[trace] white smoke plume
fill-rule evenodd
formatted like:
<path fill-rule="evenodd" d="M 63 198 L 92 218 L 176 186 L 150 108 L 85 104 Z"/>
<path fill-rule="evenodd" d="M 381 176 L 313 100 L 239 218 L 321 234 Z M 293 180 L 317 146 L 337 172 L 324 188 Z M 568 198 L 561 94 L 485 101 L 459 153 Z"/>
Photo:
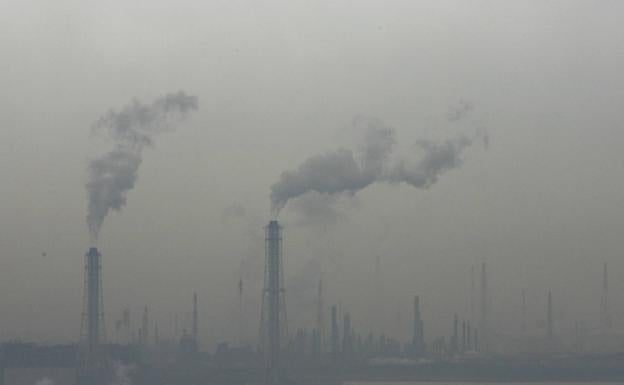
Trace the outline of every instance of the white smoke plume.
<path fill-rule="evenodd" d="M 153 139 L 156 134 L 171 130 L 192 111 L 197 109 L 197 97 L 181 92 L 163 95 L 147 106 L 135 100 L 118 112 L 111 110 L 94 123 L 93 130 L 97 132 L 104 132 L 113 144 L 113 149 L 100 157 L 91 161 L 88 166 L 88 180 L 86 184 L 88 203 L 87 223 L 92 242 L 97 240 L 100 229 L 105 218 L 111 209 L 118 211 L 125 206 L 127 192 L 133 188 L 137 180 L 139 167 L 141 163 L 143 149 L 153 143 Z"/>
<path fill-rule="evenodd" d="M 378 119 L 371 119 L 367 122 L 365 134 L 365 142 L 359 150 L 357 157 L 352 150 L 342 148 L 309 158 L 300 165 L 297 170 L 286 171 L 281 174 L 280 180 L 271 187 L 271 206 L 275 217 L 289 200 L 309 192 L 313 192 L 330 195 L 343 193 L 354 194 L 375 182 L 381 177 L 386 160 L 391 153 L 395 143 L 393 129 L 385 126 Z"/>
<path fill-rule="evenodd" d="M 450 139 L 440 143 L 422 140 L 416 142 L 416 147 L 422 150 L 423 154 L 419 162 L 409 166 L 406 161 L 401 160 L 384 176 L 384 180 L 393 183 L 406 183 L 414 187 L 426 189 L 436 183 L 441 175 L 447 171 L 461 166 L 463 160 L 462 156 L 464 149 L 473 143 L 473 139 L 466 136 L 461 136 L 457 138 Z"/>
<path fill-rule="evenodd" d="M 311 157 L 304 161 L 297 169 L 283 172 L 277 182 L 272 185 L 270 197 L 273 214 L 277 216 L 282 208 L 292 199 L 311 193 L 333 196 L 344 194 L 353 195 L 374 183 L 405 183 L 417 188 L 426 189 L 436 183 L 441 175 L 447 171 L 461 166 L 464 150 L 472 144 L 474 138 L 470 136 L 461 136 L 441 142 L 427 141 L 423 140 L 416 142 L 415 146 L 421 153 L 420 161 L 413 163 L 400 158 L 394 164 L 390 164 L 390 157 L 395 147 L 394 130 L 386 126 L 377 119 L 370 119 L 367 124 L 365 143 L 356 156 L 353 151 L 344 148 Z M 468 112 L 462 110 L 461 114 Z"/>

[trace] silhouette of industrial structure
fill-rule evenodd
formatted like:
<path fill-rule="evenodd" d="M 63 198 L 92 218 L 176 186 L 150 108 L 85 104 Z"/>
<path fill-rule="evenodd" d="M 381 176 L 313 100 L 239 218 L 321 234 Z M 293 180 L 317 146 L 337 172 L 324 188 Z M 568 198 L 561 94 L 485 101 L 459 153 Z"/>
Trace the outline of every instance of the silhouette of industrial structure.
<path fill-rule="evenodd" d="M 271 220 L 265 228 L 265 265 L 264 284 L 262 300 L 260 336 L 261 340 L 261 351 L 264 356 L 265 368 L 265 385 L 278 385 L 280 381 L 280 359 L 282 344 L 287 336 L 287 324 L 282 251 L 282 229 L 277 220 Z"/>
<path fill-rule="evenodd" d="M 84 262 L 83 310 L 81 324 L 81 337 L 78 374 L 79 382 L 85 384 L 98 384 L 102 376 L 102 372 L 105 365 L 104 357 L 102 349 L 102 345 L 105 341 L 106 336 L 103 306 L 102 275 L 101 271 L 101 255 L 96 247 L 91 247 L 85 255 Z"/>
<path fill-rule="evenodd" d="M 412 307 L 412 325 L 403 329 L 409 336 L 402 341 L 387 330 L 378 330 L 379 324 L 369 325 L 370 329 L 361 329 L 365 324 L 348 305 L 332 303 L 321 279 L 311 297 L 308 324 L 312 329 L 300 326 L 292 336 L 288 333 L 286 312 L 282 228 L 275 219 L 265 227 L 265 257 L 260 318 L 260 339 L 256 350 L 243 342 L 242 278 L 238 284 L 239 336 L 233 345 L 221 340 L 213 354 L 203 350 L 199 342 L 200 325 L 198 295 L 192 294 L 191 323 L 179 334 L 177 313 L 172 333 L 158 327 L 157 312 L 144 305 L 139 327 L 132 332 L 130 310 L 126 307 L 115 322 L 115 344 L 106 340 L 103 305 L 101 255 L 95 246 L 89 249 L 84 258 L 84 293 L 80 340 L 78 345 L 41 346 L 18 342 L 0 344 L 0 364 L 7 384 L 45 375 L 61 383 L 84 385 L 100 385 L 111 382 L 113 361 L 138 368 L 132 383 L 138 385 L 153 384 L 242 383 L 273 385 L 335 383 L 365 379 L 438 380 L 564 379 L 583 378 L 624 379 L 624 337 L 614 328 L 611 316 L 607 263 L 595 274 L 601 284 L 600 302 L 596 297 L 592 325 L 583 320 L 575 320 L 571 338 L 567 338 L 563 323 L 568 320 L 556 317 L 554 292 L 539 291 L 540 304 L 533 315 L 537 320 L 528 320 L 527 290 L 523 288 L 512 331 L 505 331 L 496 318 L 498 303 L 492 302 L 485 262 L 470 268 L 470 296 L 464 298 L 464 306 L 447 310 L 443 335 L 431 336 L 431 327 L 425 328 L 429 305 L 423 312 L 421 299 L 430 297 L 417 295 L 399 306 Z M 388 308 L 381 305 L 378 256 L 373 284 L 378 293 L 370 304 L 377 309 Z"/>

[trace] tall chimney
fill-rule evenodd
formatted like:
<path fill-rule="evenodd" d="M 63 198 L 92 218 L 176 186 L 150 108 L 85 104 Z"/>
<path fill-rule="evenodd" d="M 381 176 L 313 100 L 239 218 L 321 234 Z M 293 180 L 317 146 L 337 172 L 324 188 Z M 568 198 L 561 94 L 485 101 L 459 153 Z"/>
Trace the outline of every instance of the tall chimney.
<path fill-rule="evenodd" d="M 105 330 L 103 310 L 103 299 L 101 275 L 101 255 L 96 247 L 91 247 L 85 255 L 85 287 L 82 323 L 82 331 L 81 333 L 84 345 L 84 349 L 83 360 L 85 365 L 90 366 L 96 365 L 100 358 L 100 344 L 104 342 L 105 334 Z"/>
<path fill-rule="evenodd" d="M 608 263 L 604 262 L 603 267 L 603 280 L 602 285 L 601 308 L 601 328 L 603 332 L 610 330 L 612 326 L 612 321 L 611 317 L 609 300 L 608 293 L 608 275 L 607 264 Z"/>
<path fill-rule="evenodd" d="M 337 360 L 339 351 L 339 336 L 338 323 L 337 306 L 333 305 L 331 309 L 331 352 L 334 360 Z"/>
<path fill-rule="evenodd" d="M 285 296 L 283 270 L 281 225 L 275 220 L 271 220 L 265 228 L 265 270 L 261 322 L 263 351 L 265 358 L 265 385 L 277 385 L 280 377 L 280 353 L 282 337 L 287 336 Z"/>
<path fill-rule="evenodd" d="M 198 338 L 198 308 L 197 293 L 193 293 L 193 312 L 192 337 L 196 347 L 198 347 L 199 343 Z"/>
<path fill-rule="evenodd" d="M 146 306 L 145 305 L 142 319 L 141 336 L 141 343 L 144 347 L 148 347 L 149 327 L 149 316 L 148 307 Z"/>
<path fill-rule="evenodd" d="M 325 339 L 324 332 L 325 327 L 324 322 L 324 314 L 323 295 L 323 291 L 322 280 L 319 280 L 318 285 L 317 310 L 316 331 L 317 329 L 316 339 L 318 339 L 317 343 L 318 345 L 318 353 L 321 354 L 324 352 L 324 343 L 325 345 L 324 337 Z"/>
<path fill-rule="evenodd" d="M 554 336 L 553 313 L 553 309 L 552 296 L 551 291 L 548 292 L 547 309 L 547 335 L 548 339 L 552 340 Z"/>
<path fill-rule="evenodd" d="M 424 337 L 424 323 L 423 323 L 420 309 L 419 296 L 415 296 L 414 301 L 413 338 L 413 346 L 414 354 L 417 356 L 423 355 L 425 350 Z"/>
<path fill-rule="evenodd" d="M 481 347 L 483 351 L 487 351 L 489 342 L 488 337 L 489 337 L 488 322 L 488 294 L 487 283 L 486 268 L 486 264 L 487 263 L 483 262 L 481 272 L 481 286 L 480 305 L 481 309 L 480 330 Z"/>

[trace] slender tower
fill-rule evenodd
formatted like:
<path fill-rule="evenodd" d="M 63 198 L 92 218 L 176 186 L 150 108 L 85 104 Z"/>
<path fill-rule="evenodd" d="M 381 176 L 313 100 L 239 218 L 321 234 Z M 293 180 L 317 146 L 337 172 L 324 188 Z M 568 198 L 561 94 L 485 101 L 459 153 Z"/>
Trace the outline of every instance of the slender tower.
<path fill-rule="evenodd" d="M 547 336 L 549 340 L 552 340 L 554 336 L 554 330 L 553 309 L 552 296 L 551 291 L 548 292 L 547 309 Z"/>
<path fill-rule="evenodd" d="M 471 279 L 470 286 L 470 319 L 473 323 L 476 321 L 475 304 L 476 303 L 475 298 L 475 272 L 474 265 L 471 265 L 470 274 L 470 281 Z"/>
<path fill-rule="evenodd" d="M 195 291 L 193 294 L 193 307 L 192 318 L 193 316 L 192 325 L 192 336 L 195 347 L 199 347 L 198 326 L 198 307 L 197 294 Z"/>
<path fill-rule="evenodd" d="M 261 321 L 261 333 L 262 349 L 265 360 L 265 385 L 278 385 L 280 374 L 280 357 L 281 343 L 287 335 L 285 297 L 284 292 L 282 245 L 281 227 L 276 220 L 271 220 L 265 228 L 265 269 Z"/>
<path fill-rule="evenodd" d="M 140 337 L 141 343 L 145 349 L 148 345 L 149 329 L 149 313 L 147 305 L 146 307 L 145 305 L 142 320 L 141 335 Z"/>
<path fill-rule="evenodd" d="M 323 295 L 323 291 L 322 280 L 319 280 L 318 287 L 317 310 L 317 325 L 316 329 L 317 331 L 317 335 L 318 353 L 322 355 L 324 351 L 324 328 Z"/>
<path fill-rule="evenodd" d="M 337 360 L 339 351 L 339 338 L 338 323 L 337 306 L 333 305 L 331 309 L 331 353 L 335 362 Z"/>
<path fill-rule="evenodd" d="M 458 315 L 456 314 L 454 315 L 453 324 L 453 334 L 451 340 L 451 350 L 453 354 L 457 353 L 459 349 L 459 322 Z"/>
<path fill-rule="evenodd" d="M 601 303 L 601 328 L 603 332 L 605 332 L 611 329 L 612 325 L 608 293 L 608 275 L 607 264 L 608 263 L 604 262 L 603 269 L 603 275 Z"/>
<path fill-rule="evenodd" d="M 419 296 L 415 296 L 414 301 L 413 338 L 413 348 L 415 356 L 420 356 L 424 354 L 425 349 L 424 338 L 424 324 L 422 320 L 419 301 Z"/>
<path fill-rule="evenodd" d="M 244 329 L 244 318 L 243 295 L 243 281 L 241 276 L 238 283 L 239 315 L 239 343 L 242 347 L 245 342 Z"/>
<path fill-rule="evenodd" d="M 104 342 L 105 338 L 105 331 L 103 307 L 103 300 L 101 270 L 101 255 L 95 247 L 91 247 L 88 251 L 85 256 L 84 294 L 81 330 L 81 339 L 83 344 L 82 365 L 89 367 L 97 366 L 101 358 L 100 353 L 100 344 Z"/>
<path fill-rule="evenodd" d="M 123 324 L 125 331 L 125 343 L 127 344 L 131 343 L 131 325 L 130 310 L 126 307 L 123 311 Z"/>
<path fill-rule="evenodd" d="M 489 342 L 488 319 L 488 308 L 487 287 L 486 264 L 487 263 L 483 262 L 481 268 L 480 307 L 481 318 L 480 321 L 480 326 L 481 346 L 483 351 L 487 351 Z"/>
<path fill-rule="evenodd" d="M 350 315 L 347 311 L 343 318 L 343 333 L 342 354 L 342 358 L 345 363 L 349 361 L 351 357 L 352 341 L 352 337 L 351 320 Z"/>
<path fill-rule="evenodd" d="M 526 318 L 526 310 L 527 312 L 526 303 L 526 290 L 522 288 L 522 302 L 521 313 L 522 311 L 521 318 L 521 331 L 523 334 L 526 333 L 526 323 L 527 325 Z"/>

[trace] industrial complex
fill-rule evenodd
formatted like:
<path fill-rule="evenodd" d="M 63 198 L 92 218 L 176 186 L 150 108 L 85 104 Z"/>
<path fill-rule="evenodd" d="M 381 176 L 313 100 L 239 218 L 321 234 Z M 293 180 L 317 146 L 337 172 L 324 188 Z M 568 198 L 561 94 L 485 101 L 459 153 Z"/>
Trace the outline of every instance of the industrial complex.
<path fill-rule="evenodd" d="M 97 248 L 91 247 L 84 256 L 84 293 L 80 340 L 70 345 L 42 345 L 30 342 L 13 341 L 2 343 L 0 359 L 4 385 L 39 384 L 43 378 L 49 384 L 82 385 L 120 383 L 176 385 L 193 384 L 332 384 L 352 380 L 509 380 L 624 379 L 624 338 L 614 327 L 610 307 L 607 263 L 603 268 L 599 326 L 593 329 L 583 322 L 575 322 L 573 334 L 563 333 L 555 328 L 556 296 L 550 292 L 544 293 L 543 311 L 545 326 L 538 330 L 528 328 L 526 319 L 527 307 L 525 290 L 521 294 L 521 328 L 516 334 L 500 333 L 493 327 L 493 314 L 488 285 L 487 265 L 472 266 L 470 280 L 470 314 L 455 314 L 446 335 L 430 335 L 421 315 L 428 293 L 415 293 L 410 309 L 412 326 L 410 339 L 403 341 L 393 336 L 392 330 L 379 334 L 357 329 L 350 313 L 324 296 L 322 280 L 318 284 L 313 330 L 287 324 L 287 288 L 284 282 L 282 228 L 277 220 L 271 220 L 265 228 L 264 283 L 261 294 L 260 324 L 257 344 L 244 343 L 240 340 L 220 343 L 213 352 L 202 346 L 199 334 L 198 296 L 195 292 L 189 302 L 192 324 L 191 331 L 184 330 L 176 341 L 161 337 L 157 322 L 150 322 L 149 309 L 144 307 L 139 330 L 131 331 L 130 310 L 124 310 L 122 318 L 115 323 L 115 338 L 107 339 L 102 286 L 102 264 L 105 260 Z M 242 296 L 242 278 L 238 285 Z"/>

